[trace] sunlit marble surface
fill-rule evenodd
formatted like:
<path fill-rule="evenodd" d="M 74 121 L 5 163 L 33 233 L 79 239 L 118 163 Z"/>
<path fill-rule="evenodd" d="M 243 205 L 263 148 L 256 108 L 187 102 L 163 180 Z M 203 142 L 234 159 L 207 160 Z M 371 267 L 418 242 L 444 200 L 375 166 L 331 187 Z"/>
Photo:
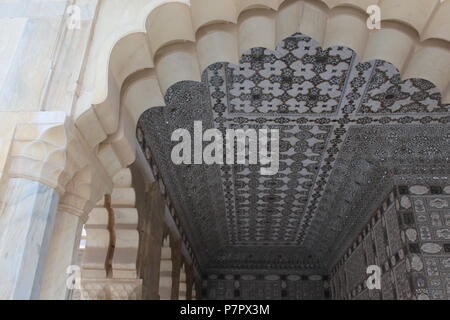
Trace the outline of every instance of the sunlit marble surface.
<path fill-rule="evenodd" d="M 45 261 L 54 224 L 56 209 L 59 198 L 58 192 L 40 183 L 20 178 L 9 179 L 6 200 L 0 210 L 0 299 L 33 299 L 38 298 Z"/>

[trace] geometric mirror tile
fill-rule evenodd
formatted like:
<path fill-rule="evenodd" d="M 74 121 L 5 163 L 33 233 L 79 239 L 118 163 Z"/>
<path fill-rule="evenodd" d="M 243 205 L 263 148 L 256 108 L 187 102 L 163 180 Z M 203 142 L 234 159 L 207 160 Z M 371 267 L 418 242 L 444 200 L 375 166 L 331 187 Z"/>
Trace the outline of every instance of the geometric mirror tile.
<path fill-rule="evenodd" d="M 444 184 L 431 180 L 426 184 L 397 185 L 377 209 L 350 245 L 345 248 L 331 270 L 331 293 L 334 299 L 411 300 L 448 300 L 450 296 L 450 253 L 448 247 L 450 243 L 450 188 L 447 180 Z M 382 278 L 384 282 L 379 290 L 368 289 L 366 283 L 366 267 L 375 264 L 382 268 Z"/>
<path fill-rule="evenodd" d="M 170 87 L 165 96 L 166 106 L 149 109 L 140 118 L 137 131 L 138 141 L 151 166 L 163 183 L 180 223 L 201 265 L 203 270 L 278 270 L 282 272 L 292 270 L 325 270 L 330 268 L 337 247 L 346 247 L 393 187 L 394 180 L 418 174 L 450 174 L 450 106 L 441 103 L 441 96 L 434 84 L 422 79 L 401 79 L 397 69 L 390 63 L 380 60 L 359 63 L 356 54 L 349 48 L 336 46 L 324 49 L 313 39 L 298 33 L 287 38 L 274 50 L 254 47 L 243 54 L 239 65 L 215 63 L 203 71 L 202 82 L 184 81 Z M 174 129 L 185 128 L 193 135 L 193 121 L 202 121 L 203 129 L 215 128 L 224 134 L 227 129 L 278 129 L 280 134 L 280 161 L 278 173 L 271 175 L 261 175 L 261 165 L 247 164 L 237 165 L 173 164 L 170 157 L 174 143 L 170 138 Z"/>

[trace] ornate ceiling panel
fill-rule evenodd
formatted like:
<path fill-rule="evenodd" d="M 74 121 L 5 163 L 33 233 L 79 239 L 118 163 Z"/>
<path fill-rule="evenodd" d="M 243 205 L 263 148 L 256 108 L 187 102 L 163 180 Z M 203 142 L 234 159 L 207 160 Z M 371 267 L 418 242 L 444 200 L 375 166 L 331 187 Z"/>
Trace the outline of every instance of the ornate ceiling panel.
<path fill-rule="evenodd" d="M 253 48 L 244 54 L 239 65 L 215 63 L 204 71 L 201 83 L 185 81 L 173 85 L 166 94 L 166 107 L 152 108 L 143 114 L 138 125 L 138 139 L 152 166 L 158 171 L 181 222 L 204 268 L 221 269 L 313 270 L 328 267 L 334 257 L 336 247 L 352 240 L 352 235 L 378 205 L 392 186 L 393 177 L 414 174 L 449 174 L 450 135 L 449 124 L 449 105 L 441 104 L 439 91 L 432 83 L 421 79 L 402 79 L 394 66 L 381 60 L 359 63 L 353 50 L 343 47 L 321 48 L 313 39 L 297 33 L 282 42 L 275 51 L 262 48 Z M 172 147 L 177 143 L 170 140 L 172 132 L 180 127 L 192 131 L 195 119 L 203 122 L 203 129 L 216 128 L 225 134 L 226 129 L 275 128 L 280 130 L 280 167 L 277 174 L 270 176 L 260 175 L 260 165 L 174 165 L 170 158 Z"/>

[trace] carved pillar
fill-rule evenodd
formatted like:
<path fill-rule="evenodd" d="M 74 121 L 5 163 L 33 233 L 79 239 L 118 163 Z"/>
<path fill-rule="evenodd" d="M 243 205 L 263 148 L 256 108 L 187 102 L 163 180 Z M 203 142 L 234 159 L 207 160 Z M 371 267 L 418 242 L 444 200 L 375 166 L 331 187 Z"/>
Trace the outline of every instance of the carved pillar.
<path fill-rule="evenodd" d="M 172 259 L 172 250 L 170 244 L 169 235 L 164 239 L 161 251 L 160 271 L 159 288 L 159 294 L 160 300 L 171 300 L 172 294 L 172 272 L 173 268 Z"/>
<path fill-rule="evenodd" d="M 161 246 L 163 239 L 165 228 L 164 220 L 165 204 L 160 192 L 159 187 L 157 182 L 150 183 L 145 186 L 145 183 L 140 172 L 136 170 L 133 176 L 133 181 L 137 194 L 137 199 L 139 215 L 139 227 L 141 231 L 138 259 L 139 275 L 143 280 L 143 299 L 148 300 L 155 300 L 159 299 L 159 281 L 161 254 Z"/>
<path fill-rule="evenodd" d="M 179 289 L 178 300 L 187 300 L 187 280 L 185 264 L 183 264 L 181 268 L 180 273 Z"/>
<path fill-rule="evenodd" d="M 3 173 L 1 179 L 7 185 L 2 196 L 3 202 L 0 209 L 0 299 L 35 299 L 39 297 L 51 235 L 53 231 L 55 218 L 60 195 L 64 193 L 66 184 L 70 180 L 81 162 L 71 156 L 70 150 L 76 140 L 71 131 L 72 127 L 67 123 L 64 113 L 16 113 L 10 118 L 1 119 L 0 123 L 14 128 L 9 145 L 7 160 L 0 169 Z"/>
<path fill-rule="evenodd" d="M 90 213 L 87 221 L 85 225 L 86 235 L 86 246 L 82 264 L 83 279 L 107 279 L 108 270 L 110 270 L 110 261 L 107 263 L 108 252 L 110 245 L 110 232 L 108 228 L 109 216 L 107 208 L 104 207 L 104 201 L 101 201 Z"/>
<path fill-rule="evenodd" d="M 74 263 L 82 224 L 90 210 L 99 197 L 112 189 L 112 180 L 92 150 L 74 125 L 63 112 L 11 112 L 2 114 L 0 121 L 0 128 L 9 134 L 0 137 L 0 225 L 0 292 L 0 299 L 64 299 L 68 294 L 66 284 L 68 266 Z"/>
<path fill-rule="evenodd" d="M 78 258 L 82 227 L 86 223 L 87 215 L 91 210 L 94 202 L 98 199 L 105 190 L 108 184 L 105 180 L 106 173 L 102 176 L 98 170 L 92 170 L 93 163 L 80 170 L 66 186 L 66 191 L 59 204 L 55 225 L 45 270 L 44 280 L 40 298 L 56 300 L 70 299 L 74 286 L 68 286 L 68 276 L 77 276 L 80 262 Z"/>
<path fill-rule="evenodd" d="M 40 299 L 51 300 L 64 300 L 69 299 L 72 287 L 67 284 L 69 274 L 75 271 L 75 269 L 70 269 L 69 266 L 75 266 L 77 257 L 83 223 L 79 217 L 68 212 L 60 208 L 57 213 L 53 234 L 51 240 L 50 247 L 44 274 L 44 279 L 40 295 Z"/>
<path fill-rule="evenodd" d="M 114 189 L 111 198 L 111 205 L 114 215 L 114 233 L 115 237 L 114 252 L 112 259 L 112 268 L 113 278 L 137 279 L 137 258 L 139 242 L 139 236 L 137 228 L 138 220 L 138 212 L 135 206 L 136 198 L 135 191 L 132 186 L 132 178 L 130 169 L 124 169 L 114 176 Z"/>

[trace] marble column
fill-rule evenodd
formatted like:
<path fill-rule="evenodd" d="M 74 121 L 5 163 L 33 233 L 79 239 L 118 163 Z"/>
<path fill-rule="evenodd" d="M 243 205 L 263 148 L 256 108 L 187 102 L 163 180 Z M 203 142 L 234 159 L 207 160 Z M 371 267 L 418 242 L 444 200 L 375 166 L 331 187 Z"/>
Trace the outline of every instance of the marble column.
<path fill-rule="evenodd" d="M 77 261 L 82 229 L 83 224 L 79 216 L 73 214 L 64 209 L 60 208 L 56 216 L 54 231 L 51 239 L 49 251 L 44 273 L 42 286 L 41 290 L 40 299 L 47 300 L 64 300 L 69 299 L 72 292 L 67 285 L 68 278 L 73 275 L 68 273 L 68 267 L 79 265 L 79 261 Z M 72 273 L 74 270 L 70 270 Z"/>
<path fill-rule="evenodd" d="M 3 204 L 0 211 L 0 299 L 38 299 L 51 235 L 53 231 L 54 223 L 59 196 L 55 190 L 41 183 L 21 178 L 12 178 L 8 182 Z"/>

